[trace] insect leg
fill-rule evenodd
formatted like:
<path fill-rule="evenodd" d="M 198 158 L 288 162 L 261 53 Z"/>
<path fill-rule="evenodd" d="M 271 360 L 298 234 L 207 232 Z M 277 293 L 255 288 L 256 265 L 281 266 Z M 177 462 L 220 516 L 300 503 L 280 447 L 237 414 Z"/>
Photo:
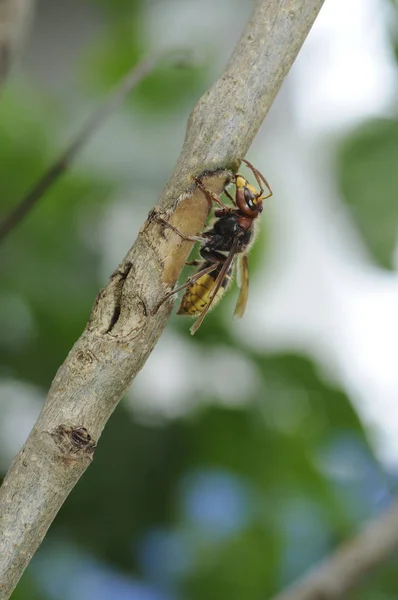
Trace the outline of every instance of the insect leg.
<path fill-rule="evenodd" d="M 164 296 L 160 302 L 150 311 L 152 315 L 156 314 L 161 305 L 168 299 L 172 296 L 179 292 L 188 287 L 193 283 L 194 283 L 204 275 L 211 272 L 216 269 L 219 263 L 214 262 L 214 263 L 200 270 L 193 275 L 183 284 L 175 288 L 170 292 Z"/>
<path fill-rule="evenodd" d="M 231 194 L 230 194 L 228 190 L 227 191 L 225 188 L 224 193 L 229 199 L 233 204 L 234 205 L 236 206 L 236 204 L 235 200 Z"/>
<path fill-rule="evenodd" d="M 170 223 L 161 217 L 159 216 L 154 216 L 153 215 L 152 220 L 157 222 L 170 229 L 185 241 L 195 242 L 199 242 L 203 243 L 208 240 L 200 236 L 188 236 L 179 231 L 179 230 Z"/>
<path fill-rule="evenodd" d="M 203 261 L 195 260 L 191 260 L 193 261 L 187 261 L 185 264 L 185 265 L 190 266 L 199 266 L 203 264 Z"/>
<path fill-rule="evenodd" d="M 213 192 L 204 186 L 203 182 L 198 178 L 194 178 L 194 180 L 199 188 L 200 188 L 208 201 L 210 205 L 210 208 L 212 208 L 214 202 L 215 203 L 222 207 L 225 210 L 230 212 L 231 208 L 225 205 L 222 201 L 220 197 L 214 192 Z"/>

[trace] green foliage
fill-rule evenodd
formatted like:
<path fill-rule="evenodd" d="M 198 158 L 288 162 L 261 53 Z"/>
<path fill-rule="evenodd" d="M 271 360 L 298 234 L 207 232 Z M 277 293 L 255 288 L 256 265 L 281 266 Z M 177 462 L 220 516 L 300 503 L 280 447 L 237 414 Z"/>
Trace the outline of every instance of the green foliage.
<path fill-rule="evenodd" d="M 162 427 L 139 426 L 126 417 L 123 407 L 119 407 L 105 430 L 93 464 L 60 511 L 52 535 L 65 536 L 118 567 L 140 571 L 140 542 L 152 527 L 184 528 L 193 539 L 196 525 L 187 523 L 181 504 L 182 483 L 198 472 L 225 473 L 241 481 L 252 499 L 249 503 L 244 525 L 234 534 L 215 541 L 208 540 L 202 530 L 202 539 L 191 544 L 195 565 L 180 582 L 189 598 L 220 597 L 258 599 L 275 591 L 279 585 L 278 573 L 291 540 L 289 531 L 284 528 L 285 514 L 290 502 L 302 498 L 322 512 L 329 541 L 322 551 L 326 554 L 333 540 L 342 539 L 352 531 L 350 516 L 353 506 L 341 501 L 334 483 L 321 468 L 320 456 L 325 445 L 341 433 L 363 441 L 360 424 L 345 394 L 320 379 L 309 361 L 292 355 L 269 357 L 252 354 L 253 359 L 261 371 L 265 393 L 252 398 L 247 407 L 237 409 L 208 407 L 203 409 L 194 420 L 181 420 Z M 309 553 L 319 542 L 316 531 L 306 531 L 303 540 Z"/>
<path fill-rule="evenodd" d="M 110 598 L 119 583 L 139 579 L 159 591 L 193 599 L 263 600 L 306 571 L 380 508 L 374 496 L 388 494 L 395 487 L 374 457 L 363 428 L 344 389 L 322 376 L 311 359 L 293 354 L 271 355 L 248 347 L 233 334 L 232 306 L 237 291 L 210 315 L 194 339 L 188 333 L 190 319 L 174 318 L 169 326 L 184 339 L 187 354 L 192 357 L 192 374 L 200 372 L 204 388 L 193 384 L 186 393 L 186 406 L 196 406 L 196 411 L 154 426 L 136 419 L 125 401 L 118 407 L 103 433 L 94 461 L 61 510 L 37 556 L 53 563 L 55 547 L 79 549 L 76 570 L 85 582 L 84 593 L 107 592 L 86 583 L 94 568 L 112 573 Z M 100 284 L 100 250 L 96 241 L 97 229 L 119 190 L 103 177 L 100 166 L 96 171 L 74 166 L 40 202 L 24 223 L 14 230 L 1 249 L 0 336 L 1 376 L 34 383 L 44 390 L 84 326 Z M 398 147 L 397 120 L 374 121 L 359 128 L 343 141 L 338 159 L 338 182 L 373 258 L 384 267 L 392 267 L 398 219 L 395 196 L 398 185 L 395 163 Z M 0 99 L 0 188 L 4 212 L 15 204 L 55 157 L 65 113 L 47 95 L 26 84 L 4 92 Z M 99 98 L 147 52 L 145 2 L 125 0 L 96 0 L 103 12 L 104 28 L 84 52 L 80 62 L 83 88 L 95 89 Z M 163 65 L 134 91 L 126 109 L 147 119 L 149 134 L 153 136 L 159 122 L 177 114 L 203 92 L 208 65 L 179 71 Z M 226 347 L 250 363 L 259 383 L 244 393 L 238 408 L 219 398 L 210 375 L 199 358 L 223 352 Z M 33 561 L 13 595 L 13 600 L 69 600 L 67 588 L 55 581 L 51 566 L 44 575 Z M 366 588 L 351 598 L 375 600 L 397 597 L 396 557 L 371 578 Z M 268 236 L 265 210 L 261 232 L 250 258 L 251 280 L 263 274 Z M 226 390 L 234 373 L 220 369 L 217 377 Z M 148 541 L 160 531 L 168 541 L 149 550 Z M 139 175 L 150 185 L 153 178 L 153 164 Z M 178 538 L 183 546 L 175 558 L 170 540 Z M 72 582 L 77 576 L 66 560 L 64 569 Z"/>
<path fill-rule="evenodd" d="M 347 202 L 354 220 L 373 258 L 380 266 L 391 269 L 394 265 L 394 251 L 396 246 L 398 227 L 398 205 L 396 198 L 398 187 L 398 172 L 396 168 L 396 159 L 398 152 L 398 121 L 394 119 L 378 119 L 369 122 L 359 128 L 344 140 L 338 158 L 338 175 L 343 195 Z"/>
<path fill-rule="evenodd" d="M 143 3 L 143 0 L 94 0 L 104 11 L 111 21 L 112 22 L 117 24 L 124 20 L 133 18 L 136 14 Z"/>
<path fill-rule="evenodd" d="M 97 259 L 87 238 L 95 232 L 101 211 L 100 206 L 109 195 L 110 186 L 99 177 L 67 173 L 46 195 L 26 219 L 5 241 L 1 259 L 2 283 L 0 302 L 6 309 L 0 313 L 0 328 L 6 333 L 5 342 L 12 340 L 12 345 L 0 344 L 0 361 L 10 374 L 47 387 L 55 371 L 84 325 L 99 285 L 95 267 Z M 2 98 L 0 105 L 0 153 L 7 159 L 0 162 L 0 186 L 4 209 L 10 209 L 23 197 L 54 159 L 56 148 L 49 142 L 47 133 L 54 126 L 55 118 L 38 96 L 26 91 L 23 97 L 10 89 Z M 26 323 L 19 340 L 12 335 L 12 330 L 21 328 L 16 324 L 22 319 Z"/>
<path fill-rule="evenodd" d="M 131 106 L 135 111 L 139 111 L 149 119 L 162 119 L 166 116 L 194 102 L 203 89 L 207 74 L 208 64 L 195 64 L 189 65 L 189 56 L 184 61 L 184 50 L 181 50 L 181 59 L 185 62 L 179 66 L 166 57 L 153 72 L 148 75 L 135 89 L 131 97 L 126 99 L 126 104 Z M 139 17 L 135 16 L 130 19 L 117 23 L 104 39 L 91 49 L 88 60 L 89 72 L 93 85 L 103 93 L 112 88 L 138 62 L 151 53 L 151 49 L 146 46 L 145 36 Z"/>
<path fill-rule="evenodd" d="M 12 600 L 47 600 L 47 595 L 43 596 L 43 592 L 37 584 L 34 579 L 29 576 L 27 573 L 21 580 L 13 594 L 11 595 Z"/>
<path fill-rule="evenodd" d="M 398 120 L 396 115 L 389 118 L 369 119 L 343 138 L 337 151 L 337 177 L 343 197 L 347 203 L 353 219 L 372 258 L 379 266 L 388 269 L 396 269 L 394 254 L 398 235 L 398 209 L 396 199 L 398 187 L 398 175 L 396 167 L 396 159 L 398 148 Z M 398 3 L 394 0 L 387 0 L 389 19 L 386 33 L 390 40 L 391 49 L 397 58 L 398 38 Z"/>
<path fill-rule="evenodd" d="M 73 537 L 80 545 L 114 564 L 127 569 L 132 566 L 132 557 L 133 539 L 138 542 L 148 528 L 158 523 L 165 523 L 172 514 L 172 489 L 176 482 L 178 476 L 187 465 L 185 440 L 181 438 L 182 433 L 178 427 L 160 428 L 150 428 L 141 426 L 131 421 L 122 406 L 115 413 L 104 433 L 93 463 L 76 489 L 76 493 L 70 496 L 60 512 L 56 526 L 69 536 Z"/>
<path fill-rule="evenodd" d="M 274 589 L 274 580 L 279 558 L 278 547 L 270 530 L 256 526 L 251 528 L 235 538 L 228 544 L 213 548 L 207 548 L 203 555 L 198 560 L 198 567 L 185 584 L 185 588 L 188 597 L 194 600 L 225 598 L 235 599 L 248 598 L 252 600 L 261 600 L 265 597 L 269 597 Z"/>

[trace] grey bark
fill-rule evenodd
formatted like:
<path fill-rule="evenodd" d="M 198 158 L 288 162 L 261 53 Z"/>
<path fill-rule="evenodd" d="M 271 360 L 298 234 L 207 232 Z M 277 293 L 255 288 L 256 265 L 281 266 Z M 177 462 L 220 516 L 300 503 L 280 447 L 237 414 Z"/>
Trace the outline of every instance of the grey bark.
<path fill-rule="evenodd" d="M 174 285 L 192 245 L 148 219 L 142 228 L 136 241 L 95 301 L 88 324 L 57 373 L 37 422 L 23 448 L 12 464 L 0 491 L 0 598 L 7 600 L 65 499 L 90 463 L 95 445 L 110 415 L 151 352 L 167 322 L 173 302 L 165 303 L 154 316 L 150 311 Z M 229 171 L 237 169 L 240 157 L 244 157 L 270 106 L 323 4 L 323 0 L 259 0 L 223 74 L 198 102 L 189 119 L 184 147 L 175 169 L 162 194 L 157 208 L 180 230 L 188 234 L 197 234 L 204 226 L 208 213 L 208 205 L 200 191 L 194 189 L 192 177 L 206 174 L 205 183 L 215 191 L 221 191 Z"/>

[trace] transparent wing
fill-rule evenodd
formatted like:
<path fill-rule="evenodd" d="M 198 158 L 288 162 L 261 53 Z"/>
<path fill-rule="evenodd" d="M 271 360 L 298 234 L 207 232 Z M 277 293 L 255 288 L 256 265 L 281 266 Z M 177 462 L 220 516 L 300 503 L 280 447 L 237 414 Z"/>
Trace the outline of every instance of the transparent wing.
<path fill-rule="evenodd" d="M 239 239 L 235 239 L 230 251 L 218 275 L 216 280 L 214 289 L 210 300 L 206 307 L 190 329 L 192 336 L 196 332 L 202 323 L 214 300 L 227 272 L 228 272 L 235 255 Z"/>
<path fill-rule="evenodd" d="M 240 291 L 235 310 L 234 314 L 236 318 L 241 318 L 245 311 L 247 303 L 249 290 L 249 280 L 248 259 L 248 255 L 240 255 L 238 261 L 238 284 L 240 288 Z"/>

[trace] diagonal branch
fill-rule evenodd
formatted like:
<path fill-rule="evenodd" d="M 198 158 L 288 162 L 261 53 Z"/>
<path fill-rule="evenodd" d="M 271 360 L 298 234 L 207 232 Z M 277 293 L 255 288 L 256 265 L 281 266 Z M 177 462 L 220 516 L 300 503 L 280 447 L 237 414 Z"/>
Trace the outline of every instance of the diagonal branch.
<path fill-rule="evenodd" d="M 350 540 L 301 580 L 273 598 L 273 600 L 333 600 L 343 598 L 353 588 L 372 570 L 383 563 L 398 547 L 398 503 L 395 503 L 390 509 L 370 522 L 357 536 Z"/>
<path fill-rule="evenodd" d="M 87 326 L 56 375 L 38 420 L 23 448 L 14 461 L 0 491 L 0 597 L 7 599 L 43 538 L 60 507 L 91 461 L 95 445 L 110 415 L 151 352 L 167 322 L 172 303 L 165 303 L 154 316 L 150 311 L 175 284 L 191 247 L 189 243 L 149 219 L 142 228 L 135 243 L 96 300 Z M 250 145 L 311 27 L 324 0 L 257 0 L 253 13 L 223 74 L 196 105 L 189 119 L 186 137 L 179 161 L 162 194 L 157 208 L 181 231 L 189 235 L 196 234 L 203 228 L 208 214 L 208 203 L 193 183 L 193 176 L 205 176 L 205 185 L 220 193 L 230 170 L 235 171 Z"/>

